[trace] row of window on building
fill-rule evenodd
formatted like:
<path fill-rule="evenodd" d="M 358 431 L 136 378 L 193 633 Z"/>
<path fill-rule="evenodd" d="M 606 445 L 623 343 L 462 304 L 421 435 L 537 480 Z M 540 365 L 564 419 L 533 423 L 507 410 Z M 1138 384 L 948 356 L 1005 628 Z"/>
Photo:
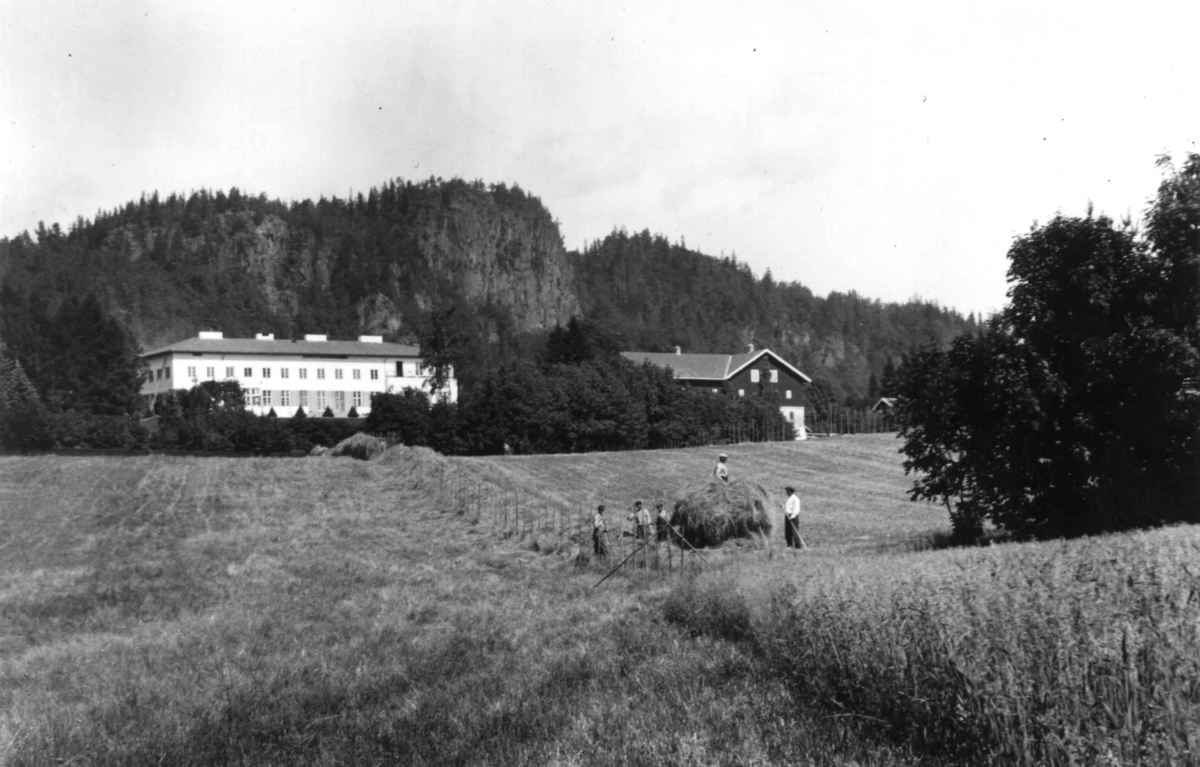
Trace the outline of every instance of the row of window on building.
<path fill-rule="evenodd" d="M 227 365 L 224 369 L 226 379 L 236 379 L 237 367 Z M 217 367 L 209 366 L 204 369 L 206 379 L 213 381 L 216 377 Z M 197 379 L 199 367 L 187 366 L 187 378 Z M 242 370 L 242 378 L 250 379 L 254 377 L 254 368 L 245 366 Z M 170 368 L 156 370 L 156 380 L 170 377 Z M 333 380 L 344 380 L 344 368 L 333 368 Z M 326 380 L 326 368 L 319 367 L 315 369 L 316 380 Z M 279 370 L 279 379 L 290 379 L 290 368 L 282 366 Z M 350 371 L 352 380 L 361 380 L 363 370 L 355 368 Z M 269 380 L 272 376 L 272 368 L 263 366 L 261 378 Z M 307 379 L 309 370 L 305 367 L 299 367 L 297 371 L 299 379 Z M 370 380 L 378 380 L 381 372 L 377 369 L 368 370 Z M 419 366 L 415 363 L 411 363 L 411 376 L 419 376 Z M 404 363 L 397 363 L 397 375 L 404 376 Z"/>
<path fill-rule="evenodd" d="M 789 389 L 784 391 L 785 399 L 792 400 L 792 390 Z M 745 389 L 738 389 L 738 397 L 745 397 Z M 719 392 L 719 389 L 714 388 L 710 391 L 715 394 Z M 756 370 L 751 372 L 757 372 Z"/>
<path fill-rule="evenodd" d="M 760 370 L 756 369 L 750 369 L 750 379 L 752 383 L 758 383 L 760 380 Z M 778 383 L 778 375 L 779 371 L 773 369 L 768 371 L 769 374 L 768 381 L 772 383 Z"/>
<path fill-rule="evenodd" d="M 290 407 L 295 406 L 307 409 L 313 407 L 322 411 L 329 406 L 336 412 L 346 411 L 348 404 L 356 409 L 362 408 L 367 400 L 361 391 L 346 392 L 342 391 L 311 391 L 303 390 L 295 391 L 285 390 L 249 389 L 246 393 L 246 403 L 253 406 L 270 407 Z"/>

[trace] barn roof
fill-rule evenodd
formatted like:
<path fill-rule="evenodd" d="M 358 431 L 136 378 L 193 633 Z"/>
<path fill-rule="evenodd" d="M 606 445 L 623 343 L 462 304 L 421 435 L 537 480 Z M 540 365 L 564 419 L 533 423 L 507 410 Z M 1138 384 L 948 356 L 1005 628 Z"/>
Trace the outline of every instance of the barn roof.
<path fill-rule="evenodd" d="M 898 400 L 896 397 L 884 397 L 879 399 L 877 403 L 871 408 L 872 411 L 889 410 L 895 407 Z"/>
<path fill-rule="evenodd" d="M 767 356 L 805 382 L 811 382 L 810 378 L 769 349 L 764 349 L 735 355 L 634 352 L 622 352 L 622 356 L 637 364 L 648 362 L 658 366 L 672 368 L 675 379 L 723 381 L 727 380 L 762 357 Z"/>

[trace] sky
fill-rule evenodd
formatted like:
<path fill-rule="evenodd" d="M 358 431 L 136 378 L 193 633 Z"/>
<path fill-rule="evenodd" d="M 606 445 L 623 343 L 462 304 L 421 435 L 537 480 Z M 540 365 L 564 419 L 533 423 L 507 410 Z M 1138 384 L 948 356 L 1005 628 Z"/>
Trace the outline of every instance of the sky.
<path fill-rule="evenodd" d="M 90 217 L 156 190 L 161 194 L 233 187 L 287 201 L 364 192 L 391 179 L 463 178 L 519 185 L 542 200 L 560 224 L 566 248 L 578 249 L 618 228 L 656 233 L 710 255 L 735 255 L 760 275 L 802 283 L 819 295 L 851 291 L 884 301 L 929 300 L 964 313 L 991 314 L 1006 303 L 1006 251 L 1035 221 L 1096 211 L 1139 220 L 1162 177 L 1157 156 L 1200 151 L 1200 60 L 1194 55 L 1200 3 L 1172 2 L 802 2 L 396 2 L 36 2 L 4 0 L 0 8 L 0 237 Z"/>

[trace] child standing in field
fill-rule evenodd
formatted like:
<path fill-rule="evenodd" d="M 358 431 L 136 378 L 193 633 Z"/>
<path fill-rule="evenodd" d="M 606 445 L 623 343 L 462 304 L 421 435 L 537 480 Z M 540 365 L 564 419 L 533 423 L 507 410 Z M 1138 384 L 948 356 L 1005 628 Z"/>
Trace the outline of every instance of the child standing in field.
<path fill-rule="evenodd" d="M 604 515 L 605 508 L 604 505 L 599 505 L 594 516 L 593 523 L 593 535 L 594 555 L 598 558 L 606 558 L 608 554 L 607 532 Z"/>
<path fill-rule="evenodd" d="M 806 548 L 798 530 L 798 519 L 801 508 L 800 500 L 795 494 L 794 487 L 789 486 L 785 488 L 788 497 L 784 506 L 784 513 L 785 543 L 788 548 Z"/>
<path fill-rule="evenodd" d="M 727 483 L 729 480 L 728 474 L 727 457 L 726 453 L 721 453 L 718 458 L 718 462 L 714 470 L 714 476 L 716 480 L 722 481 Z"/>

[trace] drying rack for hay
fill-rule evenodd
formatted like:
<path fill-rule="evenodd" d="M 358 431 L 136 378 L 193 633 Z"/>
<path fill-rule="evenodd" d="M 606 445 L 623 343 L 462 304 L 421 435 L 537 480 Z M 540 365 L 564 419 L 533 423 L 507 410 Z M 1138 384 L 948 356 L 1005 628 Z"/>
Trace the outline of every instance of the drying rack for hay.
<path fill-rule="evenodd" d="M 659 542 L 656 536 L 647 537 L 641 544 L 626 556 L 592 587 L 598 587 L 633 560 L 640 569 L 648 572 L 657 571 L 660 576 L 674 575 L 677 569 L 680 574 L 684 573 L 688 565 L 695 569 L 697 556 L 703 562 L 707 561 L 702 554 L 688 543 L 674 526 L 667 526 L 667 541 Z M 667 565 L 665 571 L 662 562 L 662 551 L 665 543 Z M 690 550 L 691 556 L 690 563 L 684 559 Z M 638 554 L 642 555 L 640 563 L 636 558 Z M 674 564 L 677 555 L 679 565 Z M 673 553 L 678 547 L 678 554 Z M 653 550 L 653 558 L 649 553 Z"/>
<path fill-rule="evenodd" d="M 556 553 L 581 563 L 592 562 L 592 521 L 596 504 L 605 500 L 596 496 L 587 479 L 567 480 L 555 491 L 529 489 L 505 475 L 494 474 L 491 468 L 449 458 L 427 448 L 395 445 L 373 460 L 394 467 L 396 477 L 408 487 L 422 492 L 441 510 L 464 518 L 469 524 L 486 526 L 495 537 L 519 542 L 540 553 Z M 670 527 L 665 541 L 658 541 L 654 523 L 648 542 L 636 537 L 636 526 L 621 512 L 608 518 L 609 562 L 614 563 L 605 578 L 620 570 L 664 577 L 694 571 L 705 564 L 704 546 L 679 523 Z M 760 486 L 733 482 L 717 491 L 731 500 L 747 492 L 769 506 L 770 501 Z M 752 539 L 771 529 L 764 510 L 762 520 L 748 527 L 733 525 L 730 529 L 745 529 Z"/>

